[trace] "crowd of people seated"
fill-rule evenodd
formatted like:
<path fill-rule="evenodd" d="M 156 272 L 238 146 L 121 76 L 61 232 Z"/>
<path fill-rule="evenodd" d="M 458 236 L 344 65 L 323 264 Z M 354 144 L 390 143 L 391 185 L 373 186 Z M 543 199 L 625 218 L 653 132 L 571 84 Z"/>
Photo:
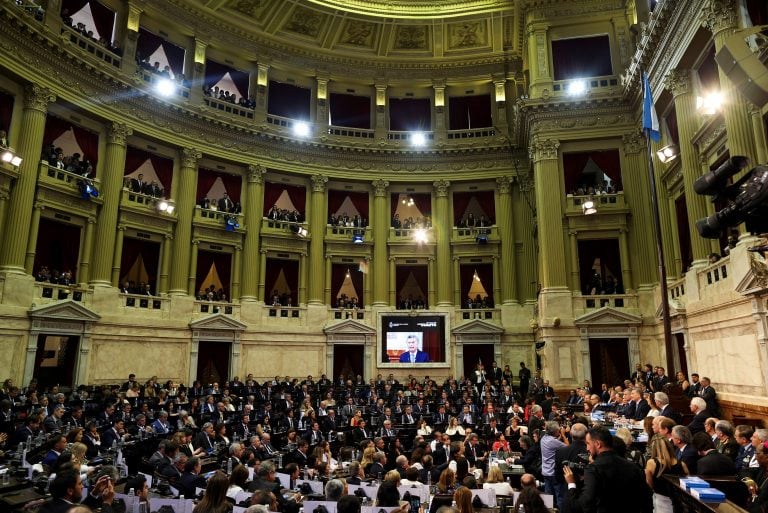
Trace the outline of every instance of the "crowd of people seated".
<path fill-rule="evenodd" d="M 217 200 L 210 199 L 207 196 L 202 198 L 198 201 L 198 205 L 203 209 L 212 210 L 234 214 L 240 214 L 242 211 L 242 207 L 239 201 L 233 201 L 225 191 L 221 198 Z"/>
<path fill-rule="evenodd" d="M 73 274 L 71 270 L 60 271 L 56 269 L 50 270 L 48 266 L 42 264 L 35 276 L 35 281 L 42 283 L 48 283 L 62 285 L 72 285 L 76 283 L 73 277 Z"/>
<path fill-rule="evenodd" d="M 357 297 L 349 297 L 345 294 L 341 294 L 337 299 L 336 304 L 336 308 L 341 309 L 356 309 L 360 308 Z"/>
<path fill-rule="evenodd" d="M 415 298 L 411 295 L 406 296 L 408 297 L 401 297 L 396 309 L 403 310 L 420 310 L 427 309 L 428 307 L 427 303 L 422 296 Z"/>
<path fill-rule="evenodd" d="M 228 302 L 228 298 L 223 288 L 216 289 L 215 285 L 211 284 L 211 285 L 202 291 L 196 299 L 203 301 L 218 302 Z"/>
<path fill-rule="evenodd" d="M 41 159 L 47 162 L 49 166 L 82 176 L 85 178 L 92 179 L 95 173 L 92 163 L 78 153 L 66 157 L 62 148 L 50 144 L 42 149 Z"/>
<path fill-rule="evenodd" d="M 489 296 L 482 298 L 480 294 L 476 294 L 475 298 L 467 298 L 464 307 L 467 309 L 476 309 L 493 308 L 494 306 L 492 298 Z"/>
<path fill-rule="evenodd" d="M 162 69 L 160 66 L 160 62 L 155 60 L 154 64 L 150 62 L 150 56 L 141 56 L 137 50 L 136 57 L 136 61 L 139 68 L 158 77 L 174 81 L 178 85 L 189 89 L 190 83 L 182 72 L 174 75 L 169 65 L 165 65 Z"/>
<path fill-rule="evenodd" d="M 36 0 L 16 0 L 15 3 L 19 8 L 24 9 L 28 13 L 34 16 L 37 21 L 41 22 L 44 20 L 45 12 L 44 7 L 40 5 Z"/>
<path fill-rule="evenodd" d="M 304 215 L 295 210 L 291 210 L 278 208 L 276 205 L 273 205 L 268 212 L 267 219 L 278 221 L 282 221 L 300 223 L 304 221 Z"/>
<path fill-rule="evenodd" d="M 600 274 L 595 271 L 585 287 L 584 292 L 587 295 L 598 295 L 619 294 L 623 294 L 624 290 L 621 282 L 615 279 L 612 275 L 607 275 L 604 280 Z"/>
<path fill-rule="evenodd" d="M 276 307 L 294 307 L 292 296 L 287 293 L 280 293 L 276 288 L 271 295 L 270 305 Z"/>
<path fill-rule="evenodd" d="M 592 184 L 580 184 L 574 189 L 569 192 L 570 195 L 579 196 L 597 196 L 609 194 L 615 194 L 622 191 L 622 186 L 620 182 L 615 182 L 608 185 L 601 183 L 596 185 Z"/>
<path fill-rule="evenodd" d="M 146 181 L 143 174 L 139 173 L 136 178 L 130 178 L 126 177 L 124 181 L 123 187 L 135 193 L 143 194 L 158 198 L 164 197 L 165 191 L 156 180 Z"/>
<path fill-rule="evenodd" d="M 217 86 L 211 87 L 203 85 L 203 92 L 204 96 L 227 102 L 232 104 L 236 104 L 244 108 L 251 109 L 255 109 L 256 105 L 254 98 L 247 98 L 242 95 L 238 101 L 237 95 L 228 91 L 221 89 Z"/>
<path fill-rule="evenodd" d="M 493 221 L 489 219 L 486 219 L 485 215 L 482 215 L 478 218 L 475 217 L 473 213 L 470 212 L 468 215 L 461 219 L 459 226 L 459 228 L 480 228 L 489 227 L 493 225 Z"/>
<path fill-rule="evenodd" d="M 150 283 L 146 283 L 142 281 L 137 284 L 132 280 L 127 280 L 119 287 L 120 293 L 126 294 L 130 294 L 148 296 L 154 296 L 152 290 L 152 286 Z"/>
<path fill-rule="evenodd" d="M 323 480 L 326 500 L 343 500 L 345 487 L 372 481 L 379 485 L 379 506 L 398 501 L 397 484 L 413 490 L 426 485 L 433 500 L 466 501 L 459 513 L 473 513 L 472 490 L 482 488 L 502 497 L 512 490 L 496 463 L 522 465 L 521 488 L 542 488 L 560 511 L 671 511 L 671 490 L 663 485 L 661 477 L 695 475 L 744 477 L 751 501 L 743 506 L 756 513 L 768 503 L 761 486 L 768 475 L 768 431 L 719 419 L 717 394 L 708 378 L 678 373 L 673 381 L 662 367 L 638 366 L 622 385 L 593 388 L 587 380 L 563 402 L 538 371 L 533 377 L 523 362 L 515 376 L 507 364 L 503 370 L 494 362 L 487 370 L 480 361 L 474 374 L 441 381 L 410 375 L 400 383 L 392 374 L 365 380 L 359 375 L 299 379 L 279 376 L 259 382 L 251 375 L 222 383 L 160 384 L 155 376 L 141 383 L 132 373 L 122 385 L 80 386 L 69 394 L 55 386 L 41 391 L 34 380 L 24 389 L 6 379 L 0 392 L 0 441 L 7 457 L 18 446 L 29 448 L 27 459 L 43 473 L 56 472 L 74 462 L 79 473 L 91 473 L 92 462 L 121 446 L 131 475 L 141 470 L 169 483 L 184 497 L 201 499 L 201 504 L 220 492 L 222 504 L 243 495 L 224 493 L 232 487 L 245 494 L 245 506 L 267 500 L 270 511 L 296 513 L 305 492 L 301 483 L 306 479 Z M 671 392 L 690 397 L 691 420 L 669 406 Z M 203 475 L 202 467 L 228 469 Z M 626 510 L 626 500 L 637 501 L 638 508 Z M 380 488 L 395 487 L 391 500 Z M 197 496 L 196 488 L 206 488 L 203 498 Z M 647 443 L 631 432 L 647 434 Z M 52 485 L 53 502 L 61 497 Z M 276 471 L 288 480 L 278 484 Z M 605 424 L 617 429 L 612 436 Z"/>
<path fill-rule="evenodd" d="M 396 213 L 393 217 L 391 223 L 391 227 L 397 229 L 422 229 L 431 228 L 432 224 L 431 219 L 429 216 L 413 218 L 414 217 L 409 217 L 403 220 L 400 219 L 399 214 Z"/>
<path fill-rule="evenodd" d="M 338 215 L 333 214 L 330 215 L 328 221 L 328 225 L 332 226 L 343 227 L 355 227 L 362 228 L 367 226 L 367 219 L 363 218 L 358 214 L 353 217 L 350 216 L 345 212 L 337 216 Z"/>
<path fill-rule="evenodd" d="M 64 24 L 84 36 L 99 44 L 106 49 L 118 56 L 122 56 L 122 49 L 113 42 L 109 40 L 103 35 L 96 39 L 92 30 L 87 29 L 84 23 L 79 22 L 75 25 L 71 16 L 67 8 L 63 8 L 61 12 L 61 17 Z"/>

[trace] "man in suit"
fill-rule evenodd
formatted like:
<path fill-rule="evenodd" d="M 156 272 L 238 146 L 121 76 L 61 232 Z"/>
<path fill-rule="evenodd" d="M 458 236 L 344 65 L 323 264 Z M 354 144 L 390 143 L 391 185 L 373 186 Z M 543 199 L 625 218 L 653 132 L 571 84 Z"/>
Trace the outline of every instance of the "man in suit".
<path fill-rule="evenodd" d="M 495 411 L 495 409 L 492 403 L 487 404 L 487 410 L 485 414 L 483 414 L 482 421 L 483 424 L 486 425 L 490 424 L 491 421 L 495 419 L 498 421 L 498 415 Z"/>
<path fill-rule="evenodd" d="M 310 430 L 306 433 L 305 438 L 310 445 L 314 446 L 325 440 L 325 438 L 323 435 L 318 422 L 314 422 L 312 425 Z"/>
<path fill-rule="evenodd" d="M 249 438 L 251 432 L 249 424 L 250 424 L 250 413 L 243 413 L 240 422 L 236 422 L 232 427 L 233 433 L 237 434 L 241 439 L 246 440 Z"/>
<path fill-rule="evenodd" d="M 176 453 L 178 450 L 178 446 L 175 442 L 168 440 L 161 440 L 157 449 L 148 460 L 148 464 L 158 470 L 163 467 L 172 463 Z"/>
<path fill-rule="evenodd" d="M 174 487 L 180 479 L 183 473 L 185 465 L 189 458 L 188 455 L 178 451 L 173 461 L 173 464 L 162 467 L 159 471 L 162 476 L 169 480 L 169 481 Z"/>
<path fill-rule="evenodd" d="M 669 398 L 667 394 L 663 392 L 654 392 L 654 399 L 660 411 L 659 416 L 663 416 L 672 419 L 678 425 L 682 420 L 682 415 L 674 411 L 669 404 Z"/>
<path fill-rule="evenodd" d="M 459 422 L 465 426 L 474 426 L 476 422 L 475 416 L 471 413 L 469 405 L 465 404 L 462 409 L 462 411 L 458 418 Z"/>
<path fill-rule="evenodd" d="M 464 455 L 467 459 L 471 468 L 483 468 L 485 465 L 485 451 L 480 447 L 478 433 L 471 433 L 465 445 Z"/>
<path fill-rule="evenodd" d="M 641 421 L 647 416 L 650 411 L 650 407 L 646 400 L 642 396 L 642 389 L 638 387 L 631 389 L 630 398 L 635 407 L 628 408 L 632 415 L 631 419 Z"/>
<path fill-rule="evenodd" d="M 563 468 L 564 478 L 568 484 L 569 504 L 574 511 L 589 511 L 597 513 L 649 513 L 653 511 L 652 491 L 646 482 L 643 470 L 632 462 L 616 454 L 613 450 L 613 437 L 607 428 L 601 426 L 590 429 L 586 437 L 586 446 L 593 459 L 592 463 L 587 466 L 584 472 L 584 484 L 580 489 L 576 485 L 576 477 L 568 466 Z"/>
<path fill-rule="evenodd" d="M 700 397 L 706 401 L 707 409 L 711 412 L 712 416 L 719 416 L 719 406 L 715 389 L 711 387 L 711 380 L 707 377 L 701 377 L 701 388 L 699 392 Z"/>
<path fill-rule="evenodd" d="M 42 460 L 42 464 L 51 467 L 55 464 L 58 458 L 67 446 L 67 438 L 60 434 L 54 435 L 48 440 L 51 445 L 51 448 Z"/>
<path fill-rule="evenodd" d="M 102 476 L 87 497 L 82 498 L 83 486 L 79 472 L 71 470 L 58 473 L 50 485 L 51 499 L 43 504 L 39 509 L 38 513 L 66 513 L 74 505 L 81 504 L 95 511 L 99 509 L 104 513 L 111 513 L 114 496 L 114 486 L 108 476 Z"/>
<path fill-rule="evenodd" d="M 558 487 L 565 489 L 566 485 L 563 473 L 563 466 L 565 461 L 574 462 L 578 462 L 582 461 L 581 456 L 588 456 L 588 450 L 585 441 L 587 432 L 587 428 L 584 424 L 578 423 L 574 423 L 570 430 L 571 444 L 555 450 L 555 481 Z M 560 507 L 561 512 L 566 513 L 570 513 L 570 504 L 568 500 L 564 500 Z"/>
<path fill-rule="evenodd" d="M 330 432 L 335 432 L 339 426 L 340 420 L 336 415 L 335 409 L 328 409 L 327 411 L 328 415 L 322 419 L 322 431 L 327 433 Z"/>
<path fill-rule="evenodd" d="M 359 444 L 362 440 L 366 439 L 370 439 L 372 437 L 372 433 L 367 429 L 367 425 L 365 420 L 360 420 L 357 426 L 352 431 L 352 437 L 355 443 L 355 444 Z"/>
<path fill-rule="evenodd" d="M 669 376 L 666 376 L 664 368 L 660 366 L 656 368 L 656 373 L 653 378 L 651 385 L 652 390 L 656 392 L 663 391 L 663 387 L 670 382 Z"/>
<path fill-rule="evenodd" d="M 492 361 L 492 366 L 488 374 L 491 379 L 493 384 L 497 387 L 501 385 L 503 374 L 501 369 L 498 365 L 496 361 Z"/>
<path fill-rule="evenodd" d="M 63 405 L 56 405 L 50 415 L 44 419 L 43 426 L 46 433 L 62 432 L 63 427 L 62 418 L 64 414 L 65 410 Z"/>
<path fill-rule="evenodd" d="M 446 412 L 446 409 L 444 405 L 439 405 L 437 413 L 434 414 L 433 423 L 434 426 L 447 426 L 449 420 L 449 416 Z"/>
<path fill-rule="evenodd" d="M 672 427 L 672 433 L 671 440 L 675 448 L 675 455 L 678 460 L 685 463 L 691 475 L 697 474 L 697 464 L 699 457 L 698 452 L 692 444 L 693 436 L 690 431 L 686 426 L 679 425 Z"/>
<path fill-rule="evenodd" d="M 218 210 L 224 212 L 230 212 L 235 204 L 232 201 L 228 196 L 226 192 L 224 192 L 222 197 L 218 201 Z"/>
<path fill-rule="evenodd" d="M 691 401 L 689 406 L 691 411 L 694 415 L 694 417 L 687 427 L 693 435 L 705 431 L 705 423 L 707 418 L 711 417 L 711 414 L 704 399 L 700 397 L 694 397 Z"/>
<path fill-rule="evenodd" d="M 193 457 L 188 459 L 184 466 L 184 471 L 178 481 L 177 486 L 181 496 L 187 499 L 195 499 L 195 492 L 197 488 L 205 488 L 207 483 L 204 477 L 200 476 L 202 466 L 201 461 L 198 457 Z"/>
<path fill-rule="evenodd" d="M 392 422 L 389 420 L 385 420 L 379 433 L 380 437 L 389 438 L 396 436 L 396 431 L 392 427 Z"/>
<path fill-rule="evenodd" d="M 377 452 L 372 455 L 373 460 L 373 464 L 369 467 L 368 475 L 374 478 L 378 478 L 383 477 L 386 464 L 386 457 L 385 453 L 381 452 Z"/>
<path fill-rule="evenodd" d="M 161 411 L 159 414 L 157 419 L 153 422 L 152 427 L 153 431 L 157 434 L 163 436 L 168 434 L 172 431 L 172 427 L 168 421 L 168 413 L 165 411 Z"/>
<path fill-rule="evenodd" d="M 697 451 L 700 457 L 697 463 L 697 474 L 707 476 L 733 476 L 736 471 L 734 461 L 729 457 L 716 451 L 713 441 L 709 435 L 703 432 L 697 432 L 693 438 L 693 444 Z"/>
<path fill-rule="evenodd" d="M 124 422 L 118 418 L 113 425 L 102 433 L 101 438 L 101 447 L 104 449 L 108 449 L 121 441 L 125 433 L 124 430 Z"/>
<path fill-rule="evenodd" d="M 434 466 L 440 466 L 449 462 L 451 454 L 450 450 L 451 446 L 451 441 L 450 436 L 446 434 L 442 434 L 441 443 L 435 447 L 432 454 Z"/>
<path fill-rule="evenodd" d="M 407 337 L 406 343 L 407 347 L 406 352 L 402 353 L 399 360 L 402 363 L 422 363 L 430 361 L 429 356 L 427 353 L 418 349 L 418 341 L 416 337 L 412 335 Z"/>
<path fill-rule="evenodd" d="M 416 417 L 413 413 L 413 409 L 411 405 L 407 405 L 404 412 L 402 417 L 401 424 L 411 426 L 416 423 Z"/>
<path fill-rule="evenodd" d="M 300 468 L 308 467 L 314 465 L 310 465 L 310 459 L 308 456 L 308 452 L 309 444 L 305 439 L 301 439 L 297 444 L 296 448 L 293 452 L 289 454 L 289 461 L 293 462 Z"/>
<path fill-rule="evenodd" d="M 685 391 L 685 395 L 690 398 L 698 396 L 701 389 L 701 383 L 699 379 L 699 373 L 692 373 L 691 376 L 690 384 L 689 388 Z"/>
<path fill-rule="evenodd" d="M 214 447 L 214 440 L 215 436 L 213 423 L 207 421 L 202 427 L 201 431 L 195 438 L 193 444 L 196 449 L 202 449 L 210 453 Z"/>
<path fill-rule="evenodd" d="M 144 180 L 143 174 L 139 173 L 137 178 L 132 179 L 131 184 L 131 188 L 134 193 L 144 193 L 147 184 Z"/>

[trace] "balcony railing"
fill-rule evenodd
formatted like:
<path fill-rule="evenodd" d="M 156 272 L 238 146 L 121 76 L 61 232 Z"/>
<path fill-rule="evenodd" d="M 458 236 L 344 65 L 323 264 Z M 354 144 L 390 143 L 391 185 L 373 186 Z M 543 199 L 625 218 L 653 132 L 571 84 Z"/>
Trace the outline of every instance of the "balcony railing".
<path fill-rule="evenodd" d="M 207 301 L 196 300 L 194 303 L 194 315 L 210 315 L 219 313 L 231 316 L 238 319 L 240 318 L 240 304 L 223 302 Z"/>
<path fill-rule="evenodd" d="M 67 193 L 71 193 L 81 197 L 80 184 L 84 179 L 82 175 L 70 172 L 51 166 L 46 161 L 41 161 L 39 171 L 39 179 L 40 183 L 50 185 L 57 189 Z M 99 189 L 100 184 L 99 180 L 94 179 L 90 181 L 96 189 Z"/>
<path fill-rule="evenodd" d="M 497 308 L 474 308 L 472 309 L 461 309 L 455 311 L 454 322 L 456 324 L 471 320 L 482 320 L 496 322 L 501 322 L 501 310 Z"/>
<path fill-rule="evenodd" d="M 362 322 L 369 322 L 371 319 L 371 312 L 363 308 L 351 309 L 353 308 L 329 308 L 329 319 L 334 320 L 348 320 L 350 319 Z"/>
<path fill-rule="evenodd" d="M 583 215 L 582 208 L 585 201 L 593 201 L 597 210 L 597 214 L 604 213 L 609 213 L 622 211 L 628 208 L 623 192 L 608 194 L 580 195 L 567 194 L 566 199 L 566 210 L 568 214 L 576 214 Z"/>
<path fill-rule="evenodd" d="M 426 237 L 426 243 L 435 243 L 434 230 L 430 227 L 428 228 L 390 228 L 389 235 L 389 240 L 395 242 L 412 242 L 417 234 L 423 232 Z"/>
<path fill-rule="evenodd" d="M 272 306 L 267 305 L 263 307 L 264 309 L 264 318 L 269 319 L 286 320 L 291 319 L 296 320 L 306 318 L 306 308 L 302 307 Z"/>
<path fill-rule="evenodd" d="M 34 287 L 34 294 L 35 302 L 39 304 L 46 304 L 69 299 L 87 305 L 91 303 L 93 293 L 90 289 L 81 287 L 77 285 L 63 285 L 41 282 L 35 282 Z"/>
<path fill-rule="evenodd" d="M 433 141 L 435 137 L 435 133 L 426 131 L 422 132 L 402 131 L 389 131 L 387 135 L 388 140 L 395 141 L 412 142 L 415 133 L 418 133 L 422 134 L 426 141 Z"/>
<path fill-rule="evenodd" d="M 159 311 L 164 310 L 168 311 L 170 304 L 170 299 L 164 297 L 133 294 L 128 294 L 120 293 L 121 305 L 125 308 L 144 310 L 155 310 Z"/>
<path fill-rule="evenodd" d="M 715 287 L 724 291 L 732 290 L 732 286 L 729 272 L 730 264 L 730 256 L 727 256 L 696 272 L 700 291 L 706 288 L 711 288 Z"/>
<path fill-rule="evenodd" d="M 446 135 L 448 140 L 455 140 L 472 139 L 492 137 L 497 134 L 495 128 L 491 127 L 481 128 L 461 130 L 448 130 Z"/>
<path fill-rule="evenodd" d="M 62 37 L 73 45 L 78 47 L 84 51 L 93 55 L 98 59 L 114 66 L 120 69 L 121 63 L 121 57 L 111 51 L 98 42 L 88 37 L 81 34 L 72 28 L 65 26 L 62 30 Z"/>
<path fill-rule="evenodd" d="M 476 241 L 479 236 L 485 236 L 487 240 L 493 239 L 498 240 L 498 229 L 494 224 L 493 226 L 483 227 L 478 228 L 478 227 L 469 228 L 463 227 L 453 227 L 453 235 L 452 239 L 455 241 Z"/>
<path fill-rule="evenodd" d="M 329 126 L 329 134 L 335 136 L 348 137 L 368 139 L 373 139 L 375 135 L 375 131 L 372 129 L 363 129 L 343 127 L 333 126 Z"/>
<path fill-rule="evenodd" d="M 326 225 L 326 238 L 329 239 L 352 242 L 354 236 L 362 236 L 364 241 L 372 241 L 371 234 L 371 227 L 354 227 L 336 226 Z"/>
<path fill-rule="evenodd" d="M 620 85 L 618 77 L 614 76 L 604 76 L 600 77 L 594 77 L 582 79 L 576 79 L 557 81 L 553 82 L 553 92 L 557 95 L 563 95 L 572 94 L 572 89 L 574 83 L 582 83 L 584 87 L 584 93 L 591 92 L 609 92 L 613 89 L 617 89 Z"/>
<path fill-rule="evenodd" d="M 159 202 L 168 200 L 141 193 L 136 193 L 128 188 L 123 188 L 121 194 L 121 207 L 129 207 L 154 216 L 157 216 L 157 206 Z M 175 218 L 176 214 L 175 211 L 170 214 L 166 212 L 163 213 L 163 216 Z"/>
<path fill-rule="evenodd" d="M 147 84 L 153 87 L 157 84 L 159 80 L 164 77 L 148 71 L 144 69 L 140 70 L 141 79 Z M 190 88 L 178 83 L 178 82 L 172 80 L 173 85 L 176 96 L 181 97 L 179 98 L 189 99 L 190 95 Z"/>
<path fill-rule="evenodd" d="M 201 208 L 202 207 L 196 205 L 193 218 L 193 223 L 203 225 L 214 228 L 218 228 L 224 230 L 226 229 L 226 219 L 233 216 L 241 227 L 236 230 L 242 231 L 244 220 L 242 214 L 233 214 L 221 211 Z"/>
<path fill-rule="evenodd" d="M 254 110 L 230 102 L 209 97 L 205 97 L 204 101 L 207 106 L 216 110 L 241 117 L 247 119 L 254 119 Z"/>
<path fill-rule="evenodd" d="M 263 218 L 262 223 L 262 233 L 283 234 L 291 233 L 295 234 L 298 228 L 302 228 L 308 231 L 308 227 L 307 223 L 302 223 L 278 220 L 274 220 L 267 218 Z"/>
<path fill-rule="evenodd" d="M 605 295 L 583 295 L 574 297 L 573 302 L 574 314 L 577 311 L 587 311 L 606 307 L 610 307 L 620 309 L 629 309 L 637 311 L 639 307 L 637 295 L 631 294 L 607 294 Z"/>
<path fill-rule="evenodd" d="M 267 123 L 276 126 L 284 128 L 293 129 L 295 124 L 296 124 L 302 121 L 271 114 L 267 114 L 266 119 Z"/>

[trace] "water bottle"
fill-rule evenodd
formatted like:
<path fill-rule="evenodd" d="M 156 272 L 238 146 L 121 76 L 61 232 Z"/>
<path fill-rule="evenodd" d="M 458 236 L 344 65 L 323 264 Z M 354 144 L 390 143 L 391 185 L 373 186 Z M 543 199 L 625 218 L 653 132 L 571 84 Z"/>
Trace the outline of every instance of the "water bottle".
<path fill-rule="evenodd" d="M 130 488 L 128 491 L 127 496 L 130 497 L 135 497 L 135 495 L 134 488 Z"/>
<path fill-rule="evenodd" d="M 231 475 L 232 471 L 232 459 L 230 458 L 228 458 L 227 467 L 227 474 L 230 475 Z"/>

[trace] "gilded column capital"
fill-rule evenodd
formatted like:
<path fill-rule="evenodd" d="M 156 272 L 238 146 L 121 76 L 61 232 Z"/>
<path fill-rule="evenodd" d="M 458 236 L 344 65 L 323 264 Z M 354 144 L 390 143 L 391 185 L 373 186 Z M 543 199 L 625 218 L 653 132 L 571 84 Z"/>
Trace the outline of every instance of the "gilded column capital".
<path fill-rule="evenodd" d="M 263 165 L 259 164 L 250 164 L 247 169 L 247 179 L 249 183 L 254 183 L 259 184 L 263 183 L 264 176 L 266 173 L 266 169 Z"/>
<path fill-rule="evenodd" d="M 36 110 L 42 113 L 47 113 L 48 108 L 48 104 L 56 101 L 56 96 L 50 89 L 34 84 L 30 84 L 25 88 L 24 103 L 24 108 L 30 110 Z"/>
<path fill-rule="evenodd" d="M 118 224 L 117 229 L 119 231 L 124 232 L 126 229 L 127 228 L 126 225 L 121 223 L 122 224 Z"/>
<path fill-rule="evenodd" d="M 181 168 L 192 168 L 196 169 L 198 160 L 202 157 L 202 153 L 198 150 L 194 148 L 182 148 L 180 152 L 181 160 Z"/>
<path fill-rule="evenodd" d="M 532 142 L 529 148 L 530 156 L 534 163 L 544 160 L 552 160 L 558 158 L 558 152 L 560 144 L 559 140 L 550 138 L 541 140 L 539 137 L 535 137 Z"/>
<path fill-rule="evenodd" d="M 691 85 L 691 71 L 688 69 L 674 69 L 669 71 L 665 77 L 665 87 L 671 91 L 674 98 L 683 94 L 687 94 L 692 92 Z"/>
<path fill-rule="evenodd" d="M 97 220 L 96 217 L 92 216 L 88 216 L 86 220 L 87 223 L 92 225 L 96 224 Z"/>
<path fill-rule="evenodd" d="M 738 28 L 738 21 L 737 4 L 735 0 L 709 0 L 704 7 L 701 14 L 703 25 L 715 35 L 725 30 Z"/>
<path fill-rule="evenodd" d="M 625 155 L 628 155 L 640 153 L 642 150 L 646 148 L 646 143 L 645 138 L 640 135 L 641 134 L 635 132 L 635 133 L 624 134 L 622 137 L 623 148 Z"/>
<path fill-rule="evenodd" d="M 448 197 L 448 192 L 450 185 L 450 181 L 444 180 L 439 180 L 432 183 L 435 189 L 436 197 Z"/>
<path fill-rule="evenodd" d="M 262 254 L 266 255 L 268 252 L 268 250 L 264 249 L 259 250 L 259 253 Z"/>
<path fill-rule="evenodd" d="M 513 179 L 509 177 L 504 176 L 502 177 L 497 177 L 496 179 L 497 189 L 500 194 L 509 194 L 511 191 Z"/>
<path fill-rule="evenodd" d="M 108 138 L 108 143 L 123 146 L 127 145 L 127 137 L 133 134 L 132 130 L 123 123 L 113 122 L 108 127 L 107 139 Z"/>
<path fill-rule="evenodd" d="M 378 179 L 374 181 L 373 180 L 372 184 L 374 188 L 374 195 L 377 197 L 385 197 L 388 191 L 387 190 L 389 186 L 389 181 Z"/>
<path fill-rule="evenodd" d="M 172 241 L 174 238 L 173 234 L 169 233 L 167 233 L 163 234 L 163 236 L 166 241 Z"/>
<path fill-rule="evenodd" d="M 328 181 L 328 177 L 321 175 L 312 175 L 310 181 L 311 179 L 312 192 L 319 193 L 324 192 L 326 185 Z"/>
<path fill-rule="evenodd" d="M 234 250 L 237 252 L 242 251 L 243 247 L 241 244 L 237 244 L 234 246 Z"/>

